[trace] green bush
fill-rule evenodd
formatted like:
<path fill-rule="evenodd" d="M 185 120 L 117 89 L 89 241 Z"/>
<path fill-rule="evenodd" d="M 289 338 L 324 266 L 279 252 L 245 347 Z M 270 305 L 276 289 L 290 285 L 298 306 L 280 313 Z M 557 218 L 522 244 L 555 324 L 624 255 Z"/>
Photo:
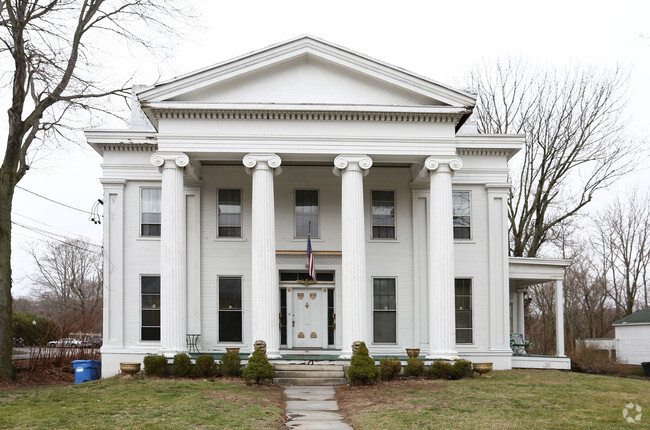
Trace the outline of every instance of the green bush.
<path fill-rule="evenodd" d="M 161 355 L 148 355 L 144 357 L 145 375 L 148 376 L 160 377 L 164 377 L 168 376 L 167 360 L 165 356 Z"/>
<path fill-rule="evenodd" d="M 179 353 L 174 356 L 173 363 L 173 372 L 175 376 L 182 377 L 189 377 L 192 373 L 192 366 L 191 359 L 189 355 L 184 353 Z"/>
<path fill-rule="evenodd" d="M 269 362 L 264 352 L 256 348 L 252 355 L 248 360 L 248 364 L 243 371 L 243 377 L 246 381 L 250 381 L 254 380 L 258 385 L 261 380 L 272 380 L 274 376 L 274 368 Z"/>
<path fill-rule="evenodd" d="M 453 366 L 451 375 L 453 379 L 457 379 L 472 378 L 473 374 L 473 369 L 471 361 L 460 359 L 455 362 Z"/>
<path fill-rule="evenodd" d="M 365 342 L 362 341 L 357 351 L 352 357 L 350 367 L 348 370 L 348 378 L 353 382 L 359 382 L 366 383 L 375 381 L 379 375 L 379 371 L 376 366 L 374 360 L 369 355 Z"/>
<path fill-rule="evenodd" d="M 424 360 L 418 358 L 413 357 L 407 359 L 407 364 L 404 369 L 404 374 L 409 377 L 419 377 L 423 375 L 425 370 Z"/>
<path fill-rule="evenodd" d="M 46 345 L 48 341 L 58 339 L 58 328 L 55 322 L 44 317 L 35 314 L 23 312 L 14 312 L 12 316 L 13 333 L 13 337 L 23 339 L 26 346 L 42 346 Z"/>
<path fill-rule="evenodd" d="M 441 360 L 436 360 L 431 366 L 429 373 L 429 376 L 433 379 L 450 379 L 453 369 L 453 365 L 447 361 Z"/>
<path fill-rule="evenodd" d="M 237 377 L 241 376 L 242 372 L 241 365 L 241 360 L 238 354 L 234 353 L 227 353 L 222 356 L 221 372 L 225 376 L 232 376 Z"/>
<path fill-rule="evenodd" d="M 384 358 L 380 360 L 379 370 L 381 378 L 387 380 L 391 380 L 401 372 L 402 366 L 400 360 L 397 358 Z"/>
<path fill-rule="evenodd" d="M 200 355 L 196 358 L 195 367 L 195 372 L 198 376 L 203 377 L 212 377 L 218 375 L 218 367 L 212 355 L 204 354 L 205 355 Z"/>

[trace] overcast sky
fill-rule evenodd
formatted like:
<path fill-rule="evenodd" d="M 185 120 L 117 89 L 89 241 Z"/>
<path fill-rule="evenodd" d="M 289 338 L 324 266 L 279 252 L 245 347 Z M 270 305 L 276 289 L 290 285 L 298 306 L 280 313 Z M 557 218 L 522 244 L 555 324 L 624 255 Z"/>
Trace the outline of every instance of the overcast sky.
<path fill-rule="evenodd" d="M 107 81 L 116 81 L 115 77 L 134 76 L 133 84 L 151 84 L 161 77 L 166 79 L 304 34 L 310 34 L 383 61 L 454 86 L 460 85 L 473 64 L 509 55 L 520 55 L 549 68 L 564 67 L 568 65 L 610 67 L 622 66 L 631 73 L 628 85 L 629 107 L 627 113 L 630 134 L 642 138 L 650 137 L 650 110 L 647 105 L 650 95 L 650 1 L 546 1 L 542 2 L 506 1 L 354 1 L 238 1 L 197 1 L 195 6 L 198 18 L 182 37 L 169 37 L 161 42 L 169 47 L 164 56 L 154 58 L 127 49 L 96 61 L 103 63 Z M 36 163 L 19 185 L 55 200 L 86 210 L 103 194 L 99 181 L 101 157 L 84 144 L 80 133 L 80 145 L 47 155 Z M 14 220 L 56 234 L 56 237 L 81 235 L 100 245 L 103 228 L 88 221 L 88 215 L 55 204 L 18 189 L 14 201 Z M 13 245 L 14 296 L 28 295 L 30 290 L 26 275 L 34 268 L 24 248 L 29 241 L 43 241 L 45 237 L 15 225 Z M 649 189 L 649 170 L 639 170 L 626 179 L 625 187 L 634 182 L 644 192 Z M 6 117 L 0 123 L 0 142 L 6 142 Z M 612 193 L 602 193 L 600 203 L 611 198 Z"/>

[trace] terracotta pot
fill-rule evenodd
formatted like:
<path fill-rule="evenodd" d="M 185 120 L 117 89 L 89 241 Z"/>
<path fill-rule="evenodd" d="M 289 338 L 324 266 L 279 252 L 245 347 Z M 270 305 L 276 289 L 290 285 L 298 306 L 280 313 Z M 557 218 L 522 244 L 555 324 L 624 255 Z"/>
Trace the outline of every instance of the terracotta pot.
<path fill-rule="evenodd" d="M 419 348 L 406 348 L 406 351 L 409 358 L 416 358 L 419 356 L 420 350 Z"/>

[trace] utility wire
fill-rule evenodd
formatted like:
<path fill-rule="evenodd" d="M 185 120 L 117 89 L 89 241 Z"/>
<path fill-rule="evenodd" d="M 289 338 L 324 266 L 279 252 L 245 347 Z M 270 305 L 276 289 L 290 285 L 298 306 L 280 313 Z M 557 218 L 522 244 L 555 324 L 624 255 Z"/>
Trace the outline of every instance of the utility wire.
<path fill-rule="evenodd" d="M 17 188 L 32 194 L 49 201 L 74 210 L 81 212 L 85 214 L 93 215 L 93 213 L 61 202 L 52 199 L 32 191 L 6 180 L 2 178 L 0 178 L 0 180 L 2 180 L 7 183 L 14 185 Z"/>
<path fill-rule="evenodd" d="M 16 212 L 12 212 L 12 215 L 16 215 L 20 217 L 22 217 L 35 222 L 42 225 L 53 228 L 54 229 L 60 230 L 66 233 L 84 239 L 91 240 L 93 240 L 85 236 L 65 230 L 43 222 L 33 218 L 20 214 Z M 53 234 L 57 234 L 61 236 L 65 237 L 65 235 L 60 235 L 59 233 L 51 232 Z"/>
<path fill-rule="evenodd" d="M 78 239 L 68 237 L 34 227 L 19 223 L 14 221 L 8 220 L 4 217 L 0 217 L 0 219 L 11 222 L 11 223 L 28 230 L 65 244 L 85 251 L 94 253 L 101 254 L 101 252 L 84 248 L 69 242 L 69 240 L 76 240 Z M 90 238 L 85 238 L 89 244 L 102 248 L 102 246 L 95 243 L 92 243 Z M 56 237 L 52 236 L 52 234 L 57 235 L 68 240 L 63 240 Z"/>

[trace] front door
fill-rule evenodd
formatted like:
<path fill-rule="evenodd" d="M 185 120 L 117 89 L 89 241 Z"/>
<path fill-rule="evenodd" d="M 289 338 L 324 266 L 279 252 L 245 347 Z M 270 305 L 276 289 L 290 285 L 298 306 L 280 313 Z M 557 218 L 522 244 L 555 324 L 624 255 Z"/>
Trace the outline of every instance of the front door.
<path fill-rule="evenodd" d="M 327 292 L 324 292 L 320 289 L 298 288 L 294 288 L 292 292 L 293 312 L 293 346 L 296 348 L 319 348 L 326 347 L 327 341 L 326 308 L 327 304 Z"/>

